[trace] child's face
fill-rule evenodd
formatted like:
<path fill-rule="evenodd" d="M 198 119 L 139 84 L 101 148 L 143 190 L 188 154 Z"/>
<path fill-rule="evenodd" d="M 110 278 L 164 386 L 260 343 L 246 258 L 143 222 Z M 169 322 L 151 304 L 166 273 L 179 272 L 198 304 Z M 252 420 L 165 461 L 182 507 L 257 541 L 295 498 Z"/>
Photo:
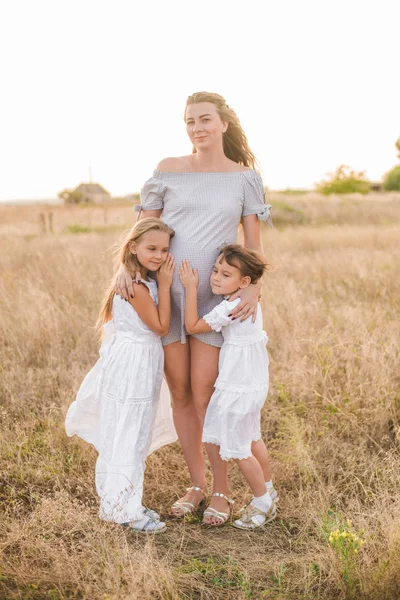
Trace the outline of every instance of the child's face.
<path fill-rule="evenodd" d="M 250 282 L 250 277 L 243 277 L 240 271 L 237 267 L 229 265 L 225 260 L 220 257 L 218 257 L 210 277 L 210 283 L 213 294 L 218 295 L 229 295 L 235 293 L 238 289 L 242 289 L 248 286 Z"/>
<path fill-rule="evenodd" d="M 137 256 L 137 258 L 142 267 L 143 267 L 149 271 L 157 271 L 167 258 L 169 250 L 170 236 L 166 233 L 152 230 L 143 235 L 138 242 L 132 242 L 130 246 L 130 251 Z"/>

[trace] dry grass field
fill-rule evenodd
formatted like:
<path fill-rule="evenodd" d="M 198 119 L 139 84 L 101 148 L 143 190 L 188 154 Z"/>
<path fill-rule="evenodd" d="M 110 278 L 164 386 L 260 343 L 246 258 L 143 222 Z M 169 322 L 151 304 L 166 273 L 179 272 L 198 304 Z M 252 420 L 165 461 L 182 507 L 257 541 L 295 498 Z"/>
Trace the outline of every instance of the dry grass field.
<path fill-rule="evenodd" d="M 272 195 L 276 228 L 263 228 L 266 255 L 279 269 L 264 278 L 263 308 L 271 361 L 271 390 L 263 412 L 263 431 L 271 453 L 275 483 L 281 498 L 277 519 L 261 532 L 247 534 L 229 527 L 211 530 L 201 528 L 197 517 L 184 522 L 168 522 L 168 532 L 156 538 L 144 539 L 97 518 L 97 499 L 94 487 L 95 450 L 80 440 L 65 437 L 64 415 L 83 377 L 97 359 L 98 341 L 94 326 L 103 290 L 112 270 L 112 244 L 134 218 L 131 206 L 89 207 L 0 207 L 0 599 L 43 600 L 80 599 L 84 600 L 187 599 L 222 600 L 266 599 L 283 600 L 352 599 L 397 600 L 400 596 L 400 310 L 400 195 L 389 195 L 322 199 L 316 195 L 293 197 Z M 145 502 L 164 513 L 190 482 L 178 443 L 149 457 L 145 490 Z M 230 471 L 232 492 L 238 508 L 248 499 L 248 493 L 233 464 Z"/>

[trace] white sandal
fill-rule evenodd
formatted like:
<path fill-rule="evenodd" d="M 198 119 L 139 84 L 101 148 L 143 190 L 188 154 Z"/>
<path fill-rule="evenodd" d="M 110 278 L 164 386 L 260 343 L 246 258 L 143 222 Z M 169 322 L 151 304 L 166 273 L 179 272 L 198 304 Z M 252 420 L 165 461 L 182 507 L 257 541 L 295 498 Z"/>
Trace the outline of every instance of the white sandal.
<path fill-rule="evenodd" d="M 222 512 L 218 511 L 211 507 L 209 507 L 204 511 L 202 525 L 210 527 L 218 527 L 224 525 L 227 521 L 229 519 L 230 513 Z M 230 506 L 234 504 L 234 500 L 233 500 L 222 493 L 214 492 L 211 496 L 217 497 L 221 497 L 227 501 Z M 210 523 L 204 521 L 204 517 L 210 517 L 215 518 L 220 520 L 220 522 L 214 525 Z"/>
<path fill-rule="evenodd" d="M 192 486 L 187 488 L 187 492 L 193 490 L 197 492 L 202 492 L 203 497 L 197 505 L 194 505 L 192 502 L 179 500 L 174 503 L 171 508 L 180 510 L 182 514 L 177 514 L 171 513 L 171 516 L 177 518 L 185 517 L 186 515 L 193 514 L 199 509 L 200 505 L 205 501 L 206 495 L 204 491 L 200 487 L 196 486 Z"/>
<path fill-rule="evenodd" d="M 267 512 L 265 512 L 250 504 L 240 510 L 241 518 L 233 522 L 233 527 L 243 530 L 249 531 L 253 531 L 259 529 L 263 527 L 268 523 L 272 521 L 276 516 L 276 505 L 274 501 L 272 501 L 271 505 Z M 261 516 L 264 517 L 264 521 L 260 522 L 256 519 L 253 518 L 257 516 Z"/>
<path fill-rule="evenodd" d="M 143 524 L 139 525 L 143 520 L 135 521 L 123 523 L 121 525 L 126 528 L 133 532 L 138 533 L 152 535 L 160 533 L 166 531 L 166 525 L 163 521 L 162 523 L 159 518 L 153 518 L 148 511 L 146 515 L 144 512 L 144 518 L 148 518 Z"/>

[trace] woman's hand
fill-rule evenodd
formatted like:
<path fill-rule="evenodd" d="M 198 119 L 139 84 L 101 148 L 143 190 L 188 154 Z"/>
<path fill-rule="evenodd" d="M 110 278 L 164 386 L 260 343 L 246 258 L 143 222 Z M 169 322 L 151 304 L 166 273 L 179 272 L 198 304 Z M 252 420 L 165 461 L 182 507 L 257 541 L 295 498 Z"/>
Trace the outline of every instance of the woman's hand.
<path fill-rule="evenodd" d="M 256 283 L 250 285 L 246 288 L 234 293 L 229 297 L 229 301 L 235 300 L 235 299 L 240 297 L 241 301 L 231 312 L 229 316 L 244 321 L 250 317 L 252 317 L 252 322 L 255 322 L 257 314 L 257 307 L 262 286 L 261 279 Z"/>
<path fill-rule="evenodd" d="M 141 279 L 140 271 L 136 272 L 132 278 L 131 274 L 128 271 L 124 265 L 120 265 L 116 275 L 115 284 L 115 288 L 116 294 L 120 296 L 125 300 L 127 300 L 134 297 L 134 288 L 133 283 L 135 280 L 138 284 Z"/>
<path fill-rule="evenodd" d="M 179 269 L 179 276 L 182 284 L 185 289 L 193 289 L 191 288 L 197 289 L 199 281 L 197 269 L 193 269 L 190 264 L 189 260 L 185 260 L 181 262 Z"/>
<path fill-rule="evenodd" d="M 170 254 L 168 254 L 168 257 L 157 272 L 156 275 L 158 286 L 160 287 L 164 286 L 170 288 L 172 284 L 175 267 L 175 262 L 174 257 Z"/>

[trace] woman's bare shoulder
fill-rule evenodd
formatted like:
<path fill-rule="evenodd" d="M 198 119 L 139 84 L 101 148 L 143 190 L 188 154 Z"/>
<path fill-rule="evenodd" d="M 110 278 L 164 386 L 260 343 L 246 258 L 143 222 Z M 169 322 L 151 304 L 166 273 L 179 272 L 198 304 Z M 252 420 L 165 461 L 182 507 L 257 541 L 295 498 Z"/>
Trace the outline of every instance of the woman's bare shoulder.
<path fill-rule="evenodd" d="M 157 170 L 161 172 L 182 172 L 187 171 L 191 164 L 191 156 L 183 156 L 181 157 L 168 157 L 160 161 L 157 166 Z"/>
<path fill-rule="evenodd" d="M 233 172 L 243 172 L 252 171 L 253 169 L 249 167 L 244 166 L 230 159 L 228 159 L 229 161 L 229 170 Z"/>

